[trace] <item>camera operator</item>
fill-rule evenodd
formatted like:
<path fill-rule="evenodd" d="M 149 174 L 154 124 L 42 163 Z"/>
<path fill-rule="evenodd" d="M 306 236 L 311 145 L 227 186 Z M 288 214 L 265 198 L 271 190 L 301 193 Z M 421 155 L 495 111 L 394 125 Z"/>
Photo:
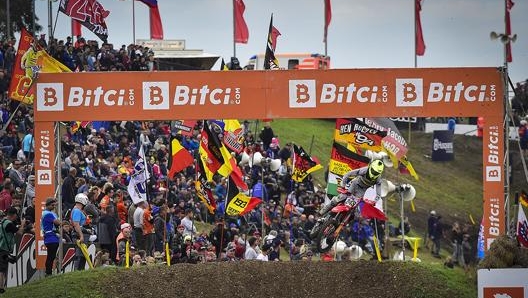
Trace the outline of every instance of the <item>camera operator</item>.
<path fill-rule="evenodd" d="M 7 278 L 8 263 L 16 263 L 16 257 L 11 254 L 13 251 L 15 244 L 15 234 L 22 234 L 25 228 L 27 221 L 24 219 L 18 227 L 15 224 L 18 218 L 18 212 L 16 208 L 10 207 L 12 208 L 7 209 L 5 218 L 0 221 L 0 294 L 5 292 L 5 289 Z"/>

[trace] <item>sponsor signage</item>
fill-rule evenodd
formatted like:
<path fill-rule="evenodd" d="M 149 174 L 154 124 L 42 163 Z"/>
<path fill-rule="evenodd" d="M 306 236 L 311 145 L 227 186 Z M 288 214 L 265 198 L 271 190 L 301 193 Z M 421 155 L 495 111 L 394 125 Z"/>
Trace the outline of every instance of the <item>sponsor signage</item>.
<path fill-rule="evenodd" d="M 286 71 L 270 73 L 265 71 L 237 72 L 197 72 L 190 76 L 185 72 L 153 72 L 141 77 L 125 72 L 61 74 L 42 74 L 36 86 L 37 99 L 35 120 L 56 120 L 56 115 L 60 112 L 62 121 L 78 121 L 83 112 L 92 120 L 107 120 L 106 113 L 119 113 L 119 120 L 133 120 L 149 118 L 162 119 L 186 118 L 190 119 L 239 117 L 244 118 L 273 118 L 284 113 L 289 117 L 322 118 L 349 117 L 360 110 L 365 117 L 398 117 L 435 116 L 439 115 L 474 116 L 475 109 L 492 107 L 501 93 L 500 74 L 495 68 L 461 68 L 454 72 L 449 69 L 402 69 L 328 70 L 324 72 L 308 70 L 302 72 Z M 96 107 L 98 113 L 89 113 Z"/>
<path fill-rule="evenodd" d="M 503 74 L 500 69 L 493 67 L 471 68 L 350 69 L 321 70 L 245 71 L 232 72 L 214 71 L 178 72 L 151 72 L 139 74 L 131 72 L 78 73 L 43 73 L 36 84 L 35 133 L 36 170 L 40 177 L 36 186 L 37 198 L 36 206 L 41 206 L 46 197 L 54 195 L 54 188 L 57 182 L 49 174 L 51 159 L 45 155 L 55 156 L 53 121 L 99 121 L 120 120 L 129 121 L 151 119 L 163 120 L 186 119 L 259 119 L 294 118 L 406 117 L 484 117 L 483 138 L 483 235 L 487 249 L 497 236 L 505 233 L 504 200 L 503 188 L 504 184 L 504 138 L 502 129 L 504 110 L 502 101 L 503 87 Z M 368 142 L 361 131 L 356 131 L 357 142 Z M 238 135 L 228 136 L 228 143 L 235 148 Z M 397 142 L 391 150 L 398 150 Z M 441 142 L 439 147 L 446 148 Z M 37 223 L 40 216 L 37 211 Z"/>
<path fill-rule="evenodd" d="M 436 130 L 433 132 L 432 155 L 432 161 L 450 161 L 454 159 L 454 150 L 453 137 L 454 133 L 450 130 Z"/>

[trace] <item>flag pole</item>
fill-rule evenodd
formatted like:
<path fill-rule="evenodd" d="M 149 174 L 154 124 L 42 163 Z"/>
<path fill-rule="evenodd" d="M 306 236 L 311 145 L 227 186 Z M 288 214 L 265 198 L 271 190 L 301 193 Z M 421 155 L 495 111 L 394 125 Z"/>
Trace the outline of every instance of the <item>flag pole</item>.
<path fill-rule="evenodd" d="M 327 56 L 327 21 L 328 23 L 327 16 L 327 9 L 328 9 L 327 5 L 327 1 L 324 1 L 324 37 L 324 54 L 326 58 Z"/>
<path fill-rule="evenodd" d="M 413 5 L 414 17 L 414 68 L 417 68 L 417 55 L 416 51 L 417 45 L 417 23 L 416 25 L 417 16 L 416 1 L 420 1 L 418 0 L 412 0 Z"/>
<path fill-rule="evenodd" d="M 53 24 L 52 1 L 48 1 L 48 37 L 50 41 L 53 39 L 53 31 L 52 24 Z"/>
<path fill-rule="evenodd" d="M 509 174 L 510 170 L 509 147 L 509 129 L 510 123 L 509 113 L 510 109 L 509 96 L 509 88 L 508 81 L 509 77 L 508 72 L 508 46 L 511 45 L 511 40 L 510 38 L 511 32 L 508 32 L 509 21 L 508 0 L 504 0 L 504 20 L 505 30 L 504 32 L 507 37 L 507 42 L 503 45 L 504 59 L 504 84 L 505 126 L 505 152 L 504 156 L 505 170 L 504 170 L 506 174 L 504 180 L 505 183 L 504 188 L 505 197 L 506 215 L 506 234 L 510 236 L 510 217 L 511 219 L 510 210 L 510 179 Z"/>
<path fill-rule="evenodd" d="M 414 13 L 414 68 L 417 68 L 417 55 L 416 51 L 417 47 L 417 27 L 416 20 L 417 16 L 416 1 L 420 1 L 418 0 L 412 0 L 412 1 L 414 5 L 413 9 Z M 411 141 L 411 123 L 409 120 L 408 125 L 408 135 L 409 145 Z"/>
<path fill-rule="evenodd" d="M 132 44 L 135 44 L 136 37 L 135 36 L 135 0 L 132 0 L 132 19 L 133 17 L 132 24 L 132 35 L 133 39 Z"/>
<path fill-rule="evenodd" d="M 235 1 L 237 0 L 232 0 L 232 4 L 233 8 L 232 13 L 233 31 L 233 57 L 236 57 L 236 40 L 235 42 L 236 36 L 236 24 L 235 19 L 236 9 L 236 5 Z"/>

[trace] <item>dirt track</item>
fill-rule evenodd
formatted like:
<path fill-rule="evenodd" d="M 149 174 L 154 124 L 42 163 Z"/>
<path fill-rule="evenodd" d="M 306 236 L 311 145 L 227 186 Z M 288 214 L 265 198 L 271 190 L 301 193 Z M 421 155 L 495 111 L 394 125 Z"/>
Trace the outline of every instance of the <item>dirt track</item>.
<path fill-rule="evenodd" d="M 108 297 L 194 297 L 303 297 L 381 297 L 385 298 L 396 297 L 461 297 L 459 292 L 445 288 L 445 282 L 434 278 L 429 271 L 412 263 L 364 261 L 350 262 L 268 262 L 246 261 L 242 262 L 193 264 L 178 264 L 170 267 L 158 266 L 122 271 L 101 285 Z M 436 289 L 443 289 L 439 293 Z"/>

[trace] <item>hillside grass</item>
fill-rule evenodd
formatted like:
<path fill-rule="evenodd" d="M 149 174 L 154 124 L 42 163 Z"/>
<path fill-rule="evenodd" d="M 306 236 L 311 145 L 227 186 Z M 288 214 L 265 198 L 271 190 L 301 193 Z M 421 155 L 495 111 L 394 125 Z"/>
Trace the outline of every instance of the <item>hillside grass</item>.
<path fill-rule="evenodd" d="M 482 140 L 476 137 L 455 135 L 454 142 L 455 160 L 447 162 L 433 162 L 430 157 L 432 150 L 432 134 L 416 131 L 411 132 L 402 130 L 402 134 L 407 140 L 409 144 L 408 157 L 419 176 L 418 182 L 408 175 L 399 173 L 397 169 L 388 169 L 386 177 L 394 183 L 411 183 L 416 189 L 417 195 L 414 203 L 416 210 L 428 211 L 433 209 L 449 216 L 451 220 L 458 220 L 464 222 L 471 222 L 470 215 L 475 222 L 479 222 L 482 215 Z M 316 171 L 313 175 L 319 185 L 325 187 L 324 174 L 328 164 L 335 125 L 335 120 L 319 119 L 282 119 L 272 121 L 272 128 L 279 137 L 281 145 L 292 141 L 304 147 L 308 151 L 311 147 L 311 154 L 319 159 L 325 170 Z M 389 215 L 397 215 L 399 213 L 399 206 L 395 200 L 389 200 Z M 405 203 L 406 212 L 412 212 L 410 203 Z M 398 212 L 393 214 L 395 208 Z"/>

